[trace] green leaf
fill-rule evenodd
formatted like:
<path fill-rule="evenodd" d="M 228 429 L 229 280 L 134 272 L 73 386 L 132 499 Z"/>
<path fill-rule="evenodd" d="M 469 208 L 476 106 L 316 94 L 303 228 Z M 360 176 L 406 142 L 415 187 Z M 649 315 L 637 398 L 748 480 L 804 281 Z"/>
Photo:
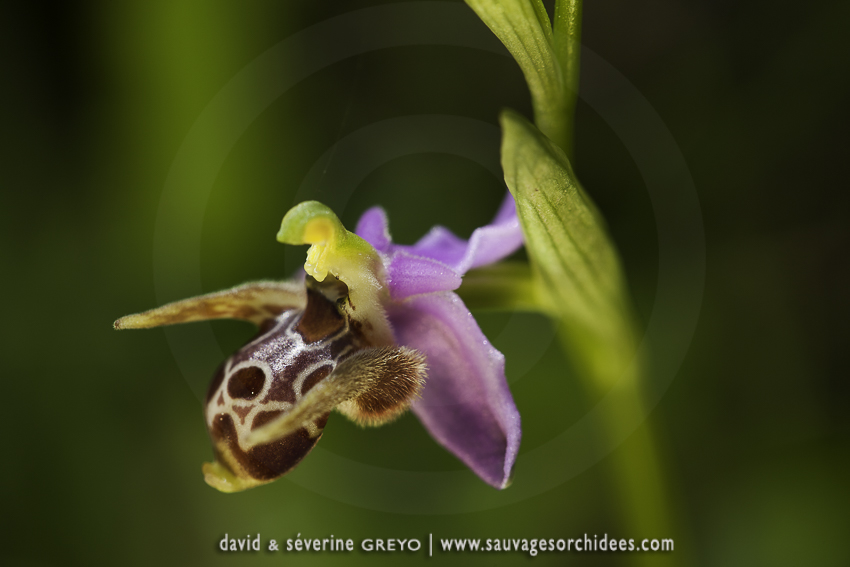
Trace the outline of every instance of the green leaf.
<path fill-rule="evenodd" d="M 533 268 L 561 321 L 569 350 L 582 370 L 601 385 L 612 385 L 631 364 L 636 344 L 633 319 L 618 255 L 595 206 L 579 184 L 564 151 L 514 111 L 504 111 L 500 117 L 503 132 L 502 161 L 506 182 L 516 201 L 518 214 L 526 240 L 526 246 Z"/>
<path fill-rule="evenodd" d="M 466 0 L 466 2 L 507 48 L 519 65 L 524 75 L 531 94 L 535 122 L 540 130 L 568 153 L 572 152 L 573 116 L 575 104 L 578 62 L 568 58 L 577 58 L 578 48 L 577 29 L 580 19 L 569 19 L 569 9 L 560 16 L 556 7 L 556 23 L 562 19 L 566 25 L 557 25 L 554 34 L 542 0 Z M 580 3 L 573 0 L 566 4 L 580 7 Z M 559 51 L 568 59 L 559 60 Z M 570 39 L 570 32 L 576 35 L 575 41 Z M 556 50 L 556 45 L 565 47 Z"/>

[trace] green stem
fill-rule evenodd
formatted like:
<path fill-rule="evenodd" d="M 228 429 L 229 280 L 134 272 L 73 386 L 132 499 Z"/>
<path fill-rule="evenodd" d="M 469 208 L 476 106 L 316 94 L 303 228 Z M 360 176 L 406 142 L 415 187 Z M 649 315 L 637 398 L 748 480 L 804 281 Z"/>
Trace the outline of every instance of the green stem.
<path fill-rule="evenodd" d="M 566 59 L 560 60 L 556 50 L 556 42 L 552 26 L 541 0 L 466 0 L 466 2 L 507 48 L 521 68 L 530 92 L 535 124 L 546 136 L 570 155 L 572 151 L 573 120 L 578 76 L 578 39 L 580 7 L 580 0 L 571 0 L 572 24 L 561 26 L 560 31 L 562 38 L 559 43 L 569 46 L 564 52 Z"/>
<path fill-rule="evenodd" d="M 461 289 L 464 299 L 479 307 L 497 303 L 519 309 L 548 304 L 548 312 L 560 321 L 561 340 L 583 380 L 590 397 L 613 396 L 612 403 L 606 405 L 602 434 L 611 445 L 621 445 L 611 457 L 625 522 L 635 537 L 672 537 L 668 498 L 653 436 L 644 420 L 646 413 L 640 392 L 645 376 L 644 365 L 632 365 L 639 338 L 619 257 L 595 206 L 580 185 L 572 169 L 574 122 L 579 82 L 582 0 L 556 0 L 553 29 L 541 0 L 465 0 L 508 49 L 521 68 L 530 92 L 534 115 L 534 127 L 511 111 L 503 112 L 501 119 L 503 132 L 502 163 L 508 186 L 514 195 L 536 281 L 530 280 L 531 272 L 476 278 L 470 273 Z M 640 564 L 658 557 L 637 554 L 632 559 Z"/>
<path fill-rule="evenodd" d="M 673 511 L 667 488 L 668 482 L 659 453 L 656 438 L 648 419 L 644 401 L 640 392 L 645 365 L 639 365 L 634 372 L 624 375 L 609 388 L 611 379 L 583 373 L 585 388 L 592 397 L 611 396 L 613 403 L 603 405 L 602 435 L 611 443 L 620 443 L 609 457 L 609 464 L 625 528 L 634 540 L 672 538 L 680 545 L 682 530 L 674 531 Z M 658 565 L 659 556 L 651 554 L 633 554 L 628 557 L 636 565 Z M 687 563 L 687 554 L 679 551 L 674 558 L 664 559 L 680 565 Z M 564 340 L 564 347 L 575 348 L 574 342 Z M 641 424 L 634 430 L 635 423 Z"/>
<path fill-rule="evenodd" d="M 564 113 L 568 119 L 564 121 L 563 143 L 559 144 L 571 162 L 573 158 L 574 117 L 579 86 L 580 66 L 581 32 L 582 0 L 558 0 L 555 5 L 554 24 L 554 45 L 556 56 L 562 71 Z"/>

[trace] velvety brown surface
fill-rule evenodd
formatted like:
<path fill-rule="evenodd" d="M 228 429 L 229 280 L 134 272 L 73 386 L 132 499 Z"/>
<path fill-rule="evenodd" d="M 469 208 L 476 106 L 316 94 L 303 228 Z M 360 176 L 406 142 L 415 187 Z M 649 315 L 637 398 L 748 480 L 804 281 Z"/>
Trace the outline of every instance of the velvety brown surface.
<path fill-rule="evenodd" d="M 261 480 L 270 480 L 286 473 L 299 463 L 310 451 L 318 441 L 321 435 L 311 439 L 306 430 L 302 429 L 280 440 L 253 448 L 246 452 L 239 447 L 235 426 L 230 415 L 222 414 L 215 419 L 210 432 L 215 444 L 219 442 L 224 444 L 239 463 L 254 478 Z M 319 420 L 321 430 L 327 420 L 327 415 Z M 227 460 L 222 458 L 219 453 L 219 462 L 226 466 Z"/>

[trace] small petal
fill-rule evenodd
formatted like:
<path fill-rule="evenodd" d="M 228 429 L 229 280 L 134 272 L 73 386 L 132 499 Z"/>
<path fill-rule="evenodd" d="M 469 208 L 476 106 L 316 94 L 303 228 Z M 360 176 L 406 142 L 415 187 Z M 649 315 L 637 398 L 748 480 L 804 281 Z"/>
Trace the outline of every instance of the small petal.
<path fill-rule="evenodd" d="M 506 382 L 503 355 L 491 345 L 460 298 L 450 291 L 416 297 L 390 308 L 389 315 L 399 341 L 426 354 L 430 376 L 420 398 L 411 407 L 435 439 L 451 451 L 485 481 L 500 489 L 508 485 L 521 438 L 520 418 Z"/>
<path fill-rule="evenodd" d="M 294 281 L 288 282 L 261 281 L 244 284 L 230 289 L 178 301 L 154 309 L 120 318 L 114 324 L 114 329 L 139 329 L 199 321 L 230 318 L 247 320 L 259 325 L 264 321 L 274 318 L 287 310 L 303 308 L 306 301 L 303 283 Z"/>
<path fill-rule="evenodd" d="M 458 288 L 462 281 L 461 275 L 445 264 L 429 258 L 414 255 L 399 249 L 390 258 L 387 269 L 388 284 L 392 299 L 398 301 L 402 300 L 414 295 L 443 291 L 450 291 Z"/>

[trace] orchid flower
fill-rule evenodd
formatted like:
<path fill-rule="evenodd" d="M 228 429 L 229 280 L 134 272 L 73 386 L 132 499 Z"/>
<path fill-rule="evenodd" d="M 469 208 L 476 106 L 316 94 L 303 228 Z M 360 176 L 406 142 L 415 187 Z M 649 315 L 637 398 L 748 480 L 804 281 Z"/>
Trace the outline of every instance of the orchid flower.
<path fill-rule="evenodd" d="M 391 242 L 386 215 L 381 208 L 372 208 L 361 217 L 355 233 L 347 231 L 332 210 L 315 201 L 302 202 L 285 215 L 276 239 L 287 244 L 310 244 L 304 268 L 307 276 L 286 282 L 257 282 L 181 301 L 115 321 L 115 329 L 140 328 L 219 318 L 245 319 L 259 325 L 259 334 L 221 365 L 212 380 L 205 400 L 205 418 L 217 460 L 203 466 L 206 483 L 226 493 L 268 483 L 293 469 L 319 441 L 330 412 L 335 409 L 362 425 L 382 425 L 411 408 L 431 434 L 486 482 L 500 489 L 508 486 L 520 441 L 520 419 L 506 382 L 503 355 L 491 345 L 460 298 L 454 293 L 468 270 L 501 260 L 519 248 L 524 242 L 512 196 L 508 195 L 492 224 L 477 229 L 466 242 L 439 225 L 411 247 Z"/>

